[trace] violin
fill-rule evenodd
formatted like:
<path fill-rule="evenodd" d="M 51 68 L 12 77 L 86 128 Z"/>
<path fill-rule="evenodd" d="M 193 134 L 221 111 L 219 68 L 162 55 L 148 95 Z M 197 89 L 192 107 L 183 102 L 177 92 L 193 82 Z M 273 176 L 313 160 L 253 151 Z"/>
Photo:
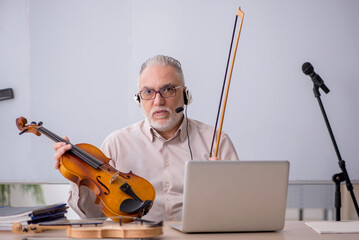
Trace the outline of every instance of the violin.
<path fill-rule="evenodd" d="M 48 230 L 66 230 L 66 235 L 71 238 L 80 238 L 85 239 L 92 238 L 90 239 L 99 238 L 127 238 L 125 239 L 139 238 L 144 239 L 157 237 L 163 233 L 163 221 L 157 222 L 149 221 L 136 218 L 133 219 L 134 222 L 141 222 L 141 224 L 135 224 L 131 223 L 123 224 L 117 224 L 106 221 L 104 222 L 99 221 L 79 222 L 72 222 L 74 221 L 66 222 L 45 223 L 35 224 L 31 224 L 23 226 L 20 222 L 15 222 L 12 226 L 12 232 L 16 234 L 33 234 L 42 232 Z"/>
<path fill-rule="evenodd" d="M 105 215 L 115 221 L 119 223 L 119 216 L 128 217 L 123 219 L 124 222 L 130 222 L 133 216 L 139 218 L 148 213 L 152 206 L 155 196 L 155 190 L 151 183 L 144 179 L 132 173 L 132 170 L 128 173 L 123 173 L 117 170 L 109 164 L 110 159 L 106 157 L 104 153 L 99 149 L 92 145 L 84 143 L 74 145 L 62 138 L 58 136 L 42 126 L 42 122 L 37 123 L 33 122 L 27 125 L 27 120 L 23 117 L 16 118 L 16 125 L 21 132 L 18 134 L 28 133 L 32 133 L 38 136 L 43 134 L 55 142 L 64 142 L 72 145 L 72 148 L 65 153 L 60 159 L 59 172 L 67 179 L 73 182 L 78 186 L 87 186 L 96 196 L 95 204 L 97 204 Z"/>

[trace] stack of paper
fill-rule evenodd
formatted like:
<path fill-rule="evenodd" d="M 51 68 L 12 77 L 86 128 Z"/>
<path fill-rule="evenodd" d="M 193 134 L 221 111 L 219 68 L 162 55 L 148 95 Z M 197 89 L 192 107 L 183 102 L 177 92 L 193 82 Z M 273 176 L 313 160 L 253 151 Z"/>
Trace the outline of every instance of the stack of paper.
<path fill-rule="evenodd" d="M 0 207 L 0 230 L 11 230 L 11 227 L 14 222 L 19 222 L 23 224 L 29 224 L 34 223 L 45 222 L 64 218 L 67 211 L 68 206 L 64 203 L 58 203 L 60 204 L 55 204 L 43 206 L 27 207 L 10 207 L 8 206 Z"/>
<path fill-rule="evenodd" d="M 323 221 L 321 222 L 306 222 L 306 224 L 314 230 L 319 233 L 359 233 L 359 221 Z"/>

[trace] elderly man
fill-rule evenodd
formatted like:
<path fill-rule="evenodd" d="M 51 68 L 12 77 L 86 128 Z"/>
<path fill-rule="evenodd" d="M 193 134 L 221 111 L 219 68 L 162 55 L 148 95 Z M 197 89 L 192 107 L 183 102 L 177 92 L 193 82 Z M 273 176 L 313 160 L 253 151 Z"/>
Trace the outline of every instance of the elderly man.
<path fill-rule="evenodd" d="M 140 106 L 145 117 L 142 121 L 113 132 L 103 142 L 101 149 L 111 160 L 110 164 L 122 172 L 132 172 L 146 179 L 152 183 L 156 191 L 156 198 L 152 208 L 145 217 L 152 220 L 181 220 L 184 176 L 184 166 L 186 161 L 191 159 L 198 160 L 210 160 L 209 151 L 214 128 L 196 120 L 186 119 L 182 111 L 191 101 L 191 95 L 186 87 L 181 66 L 177 60 L 167 56 L 158 55 L 147 60 L 141 67 L 138 83 L 139 92 L 135 95 L 135 99 Z M 81 218 L 86 218 L 104 216 L 98 206 L 94 204 L 95 196 L 88 188 L 82 186 L 79 188 L 73 183 L 70 190 L 69 204 Z M 238 156 L 230 139 L 227 135 L 223 134 L 220 142 L 218 159 L 229 160 L 238 160 Z M 59 159 L 63 153 L 72 147 L 63 143 L 54 143 L 55 155 L 55 168 L 59 167 Z"/>

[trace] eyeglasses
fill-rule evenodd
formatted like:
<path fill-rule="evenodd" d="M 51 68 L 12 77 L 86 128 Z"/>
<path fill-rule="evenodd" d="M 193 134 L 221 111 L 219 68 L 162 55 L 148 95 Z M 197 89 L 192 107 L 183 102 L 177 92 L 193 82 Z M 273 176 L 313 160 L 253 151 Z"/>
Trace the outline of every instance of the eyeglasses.
<path fill-rule="evenodd" d="M 162 88 L 158 91 L 157 91 L 153 89 L 143 90 L 138 93 L 140 96 L 142 100 L 148 100 L 155 99 L 157 93 L 159 93 L 162 98 L 167 98 L 174 97 L 176 94 L 176 90 L 182 86 L 177 86 L 175 87 L 166 87 Z"/>

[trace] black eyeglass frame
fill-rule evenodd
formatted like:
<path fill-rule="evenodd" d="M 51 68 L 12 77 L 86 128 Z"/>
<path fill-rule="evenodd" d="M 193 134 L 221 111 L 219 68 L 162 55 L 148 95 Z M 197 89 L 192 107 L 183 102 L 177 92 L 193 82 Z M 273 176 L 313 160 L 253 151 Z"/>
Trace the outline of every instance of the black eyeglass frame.
<path fill-rule="evenodd" d="M 181 86 L 177 86 L 175 87 L 164 87 L 157 91 L 153 89 L 149 89 L 140 91 L 137 93 L 137 96 L 140 96 L 141 100 L 152 100 L 156 98 L 157 93 L 163 98 L 170 98 L 176 96 L 177 89 L 183 87 Z M 143 98 L 142 93 L 148 91 L 153 91 L 154 93 L 153 97 L 149 98 Z M 174 94 L 170 96 L 164 96 L 162 95 L 164 91 L 165 90 L 167 89 L 172 89 L 174 90 Z"/>

